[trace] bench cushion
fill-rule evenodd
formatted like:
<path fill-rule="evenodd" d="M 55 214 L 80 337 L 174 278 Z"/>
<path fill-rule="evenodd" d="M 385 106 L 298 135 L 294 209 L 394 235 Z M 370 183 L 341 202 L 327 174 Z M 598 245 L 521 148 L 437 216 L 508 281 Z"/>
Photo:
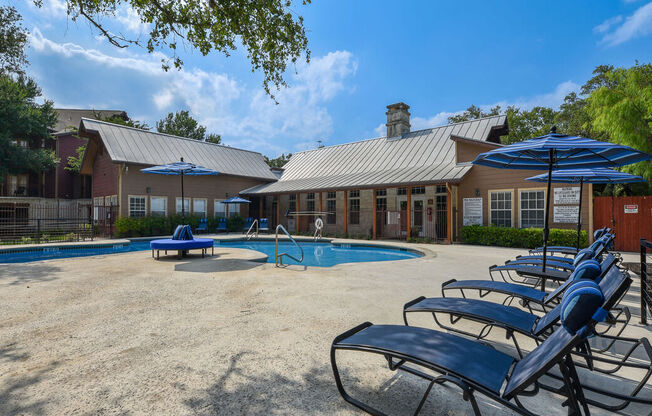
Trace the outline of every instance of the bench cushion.
<path fill-rule="evenodd" d="M 214 242 L 212 239 L 197 238 L 192 240 L 179 240 L 167 239 L 151 240 L 150 245 L 151 249 L 164 250 L 185 250 L 205 248 L 213 246 Z"/>

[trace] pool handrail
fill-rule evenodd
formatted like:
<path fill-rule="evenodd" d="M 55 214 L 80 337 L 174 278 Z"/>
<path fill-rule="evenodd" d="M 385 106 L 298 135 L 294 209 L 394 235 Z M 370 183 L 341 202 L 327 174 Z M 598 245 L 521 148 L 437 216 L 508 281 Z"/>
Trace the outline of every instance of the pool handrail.
<path fill-rule="evenodd" d="M 247 239 L 248 240 L 249 240 L 255 235 L 256 239 L 257 238 L 259 234 L 259 230 L 258 219 L 255 219 L 252 223 L 245 235 Z M 252 233 L 252 230 L 255 225 L 256 229 L 255 227 L 255 233 Z"/>
<path fill-rule="evenodd" d="M 304 256 L 304 252 L 302 248 L 290 234 L 285 228 L 282 224 L 278 224 L 276 228 L 275 235 L 275 266 L 279 268 L 279 259 L 281 267 L 283 264 L 283 256 L 286 256 L 298 262 L 298 263 L 302 263 Z M 286 252 L 279 254 L 278 249 L 278 243 L 279 229 L 299 248 L 301 254 L 300 259 L 298 259 L 292 255 Z"/>

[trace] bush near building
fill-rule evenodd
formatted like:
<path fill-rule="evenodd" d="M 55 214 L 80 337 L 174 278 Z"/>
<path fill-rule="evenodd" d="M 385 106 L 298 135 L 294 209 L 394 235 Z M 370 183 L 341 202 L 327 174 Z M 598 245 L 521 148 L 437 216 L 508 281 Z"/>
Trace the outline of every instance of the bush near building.
<path fill-rule="evenodd" d="M 193 215 L 187 215 L 183 222 L 181 215 L 172 215 L 167 217 L 161 216 L 147 216 L 138 218 L 128 217 L 120 217 L 115 221 L 116 232 L 119 237 L 137 237 L 160 236 L 172 234 L 177 225 L 182 224 L 189 224 L 193 230 L 197 228 L 201 217 Z M 227 228 L 229 232 L 237 232 L 242 231 L 244 224 L 244 220 L 240 215 L 235 215 L 227 218 Z M 218 218 L 208 218 L 208 231 L 211 233 L 215 232 L 218 224 Z"/>
<path fill-rule="evenodd" d="M 460 234 L 462 242 L 468 244 L 509 247 L 528 248 L 533 248 L 543 246 L 543 240 L 542 229 L 538 228 L 512 228 L 504 227 L 472 225 L 474 226 L 465 226 L 460 229 Z M 568 246 L 575 247 L 577 242 L 577 234 L 576 230 L 562 229 L 550 229 L 548 246 Z M 587 231 L 581 231 L 580 238 L 580 247 L 588 247 Z"/>

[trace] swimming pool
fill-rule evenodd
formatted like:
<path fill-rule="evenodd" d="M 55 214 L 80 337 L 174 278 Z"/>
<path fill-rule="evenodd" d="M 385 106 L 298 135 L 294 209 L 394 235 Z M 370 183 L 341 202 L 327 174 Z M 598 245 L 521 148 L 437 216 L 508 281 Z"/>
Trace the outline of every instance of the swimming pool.
<path fill-rule="evenodd" d="M 327 267 L 343 263 L 368 262 L 399 260 L 421 257 L 421 254 L 415 251 L 398 248 L 379 247 L 370 245 L 332 244 L 328 242 L 299 242 L 304 251 L 304 259 L 301 265 Z M 115 254 L 129 252 L 150 250 L 149 241 L 132 241 L 128 243 L 123 243 L 111 245 L 101 245 L 42 247 L 26 250 L 19 249 L 6 252 L 0 252 L 0 263 L 21 263 L 53 259 Z M 268 256 L 267 263 L 275 263 L 275 241 L 263 240 L 253 240 L 249 241 L 237 240 L 215 240 L 215 247 L 228 247 L 253 250 L 264 253 Z M 290 242 L 284 241 L 279 243 L 279 253 L 286 252 L 298 258 L 300 254 L 299 250 Z M 293 260 L 284 256 L 284 264 L 298 264 Z"/>

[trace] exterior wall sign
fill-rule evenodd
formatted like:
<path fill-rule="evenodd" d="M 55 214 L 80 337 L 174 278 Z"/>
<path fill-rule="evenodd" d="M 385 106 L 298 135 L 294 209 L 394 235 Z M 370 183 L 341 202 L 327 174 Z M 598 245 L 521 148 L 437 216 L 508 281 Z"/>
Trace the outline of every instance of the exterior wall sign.
<path fill-rule="evenodd" d="M 559 205 L 572 204 L 579 204 L 580 198 L 580 187 L 562 187 L 558 188 L 554 188 L 554 205 L 561 204 Z"/>
<path fill-rule="evenodd" d="M 579 206 L 554 206 L 553 223 L 577 223 L 578 216 L 579 212 Z"/>
<path fill-rule="evenodd" d="M 483 219 L 482 198 L 463 198 L 463 226 L 472 225 L 483 225 Z"/>
<path fill-rule="evenodd" d="M 638 204 L 627 204 L 625 205 L 624 206 L 624 213 L 631 213 L 635 214 L 638 213 Z"/>

